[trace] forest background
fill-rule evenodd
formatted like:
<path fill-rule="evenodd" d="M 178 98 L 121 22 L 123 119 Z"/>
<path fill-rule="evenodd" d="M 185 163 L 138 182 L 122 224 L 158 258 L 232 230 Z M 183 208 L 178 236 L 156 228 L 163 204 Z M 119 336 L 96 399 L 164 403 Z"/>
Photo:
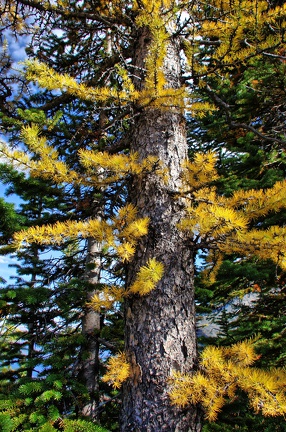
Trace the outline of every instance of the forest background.
<path fill-rule="evenodd" d="M 244 431 L 248 430 L 285 431 L 285 232 L 285 226 L 285 6 L 283 1 L 226 1 L 198 2 L 170 1 L 134 2 L 70 1 L 44 2 L 26 1 L 1 1 L 2 39 L 0 109 L 3 135 L 1 181 L 23 203 L 16 209 L 1 199 L 1 252 L 5 258 L 12 252 L 17 255 L 16 278 L 1 285 L 1 427 L 3 431 L 37 430 L 41 431 L 160 430 Z M 32 61 L 20 66 L 24 73 L 15 70 L 5 30 L 16 40 L 29 34 L 26 54 Z M 199 315 L 220 327 L 213 337 L 205 332 Z M 199 332 L 195 330 L 193 293 L 194 285 L 195 289 Z M 201 358 L 197 361 L 196 334 Z M 189 379 L 195 369 L 197 381 Z M 189 162 L 182 165 L 187 153 Z M 206 418 L 202 426 L 202 411 Z"/>

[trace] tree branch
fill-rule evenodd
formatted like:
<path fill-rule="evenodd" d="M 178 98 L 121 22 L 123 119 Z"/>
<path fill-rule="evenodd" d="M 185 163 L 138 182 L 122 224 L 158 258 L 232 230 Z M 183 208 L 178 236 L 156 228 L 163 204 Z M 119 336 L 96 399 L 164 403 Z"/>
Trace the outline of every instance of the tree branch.
<path fill-rule="evenodd" d="M 226 118 L 227 122 L 231 127 L 236 128 L 242 128 L 250 131 L 260 138 L 265 141 L 279 143 L 285 145 L 286 141 L 284 140 L 278 139 L 280 138 L 271 137 L 262 133 L 252 126 L 252 125 L 244 123 L 237 122 L 232 119 L 230 110 L 231 106 L 224 101 L 213 91 L 209 85 L 207 85 L 204 89 L 206 92 L 211 98 L 219 108 L 220 108 L 224 111 Z"/>
<path fill-rule="evenodd" d="M 66 18 L 73 18 L 85 20 L 94 20 L 102 23 L 109 26 L 119 23 L 121 24 L 128 20 L 124 20 L 124 16 L 108 18 L 108 19 L 97 13 L 82 12 L 78 9 L 75 11 L 57 8 L 51 5 L 47 5 L 37 1 L 31 0 L 19 0 L 21 4 L 35 9 L 42 12 L 51 12 L 57 14 Z M 130 24 L 129 20 L 128 22 L 129 26 Z"/>

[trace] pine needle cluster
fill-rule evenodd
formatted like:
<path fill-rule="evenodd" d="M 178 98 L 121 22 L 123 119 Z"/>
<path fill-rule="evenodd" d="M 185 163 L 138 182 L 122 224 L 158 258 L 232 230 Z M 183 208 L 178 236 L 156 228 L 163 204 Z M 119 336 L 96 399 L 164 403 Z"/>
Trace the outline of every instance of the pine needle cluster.
<path fill-rule="evenodd" d="M 22 127 L 21 134 L 21 138 L 28 148 L 29 152 L 16 149 L 12 150 L 3 142 L 1 142 L 1 150 L 2 157 L 11 162 L 20 169 L 29 171 L 31 175 L 35 177 L 40 176 L 48 179 L 52 179 L 57 183 L 66 183 L 78 185 L 105 187 L 113 183 L 115 183 L 131 175 L 146 175 L 156 169 L 159 175 L 164 175 L 164 169 L 160 167 L 158 160 L 155 156 L 150 156 L 139 162 L 137 153 L 132 153 L 128 155 L 122 154 L 111 155 L 107 152 L 96 152 L 84 149 L 80 149 L 78 153 L 79 161 L 82 166 L 85 170 L 85 174 L 81 175 L 78 171 L 73 170 L 68 164 L 60 159 L 58 151 L 51 146 L 47 144 L 47 139 L 41 132 L 39 126 L 35 124 Z"/>
<path fill-rule="evenodd" d="M 202 404 L 204 410 L 208 420 L 215 421 L 224 404 L 229 400 L 233 400 L 238 389 L 243 390 L 248 396 L 250 405 L 256 413 L 260 412 L 265 416 L 286 415 L 286 404 L 285 394 L 286 376 L 285 371 L 281 369 L 271 370 L 268 371 L 250 367 L 258 357 L 255 352 L 252 341 L 244 341 L 228 347 L 217 348 L 219 347 L 209 346 L 204 349 L 201 355 L 200 370 L 192 375 L 181 374 L 180 372 L 173 372 L 173 376 L 170 380 L 170 398 L 173 404 L 180 406 L 185 406 L 189 404 Z"/>
<path fill-rule="evenodd" d="M 209 260 L 218 263 L 219 253 L 229 254 L 233 253 L 244 255 L 255 255 L 262 259 L 271 259 L 285 269 L 285 228 L 280 226 L 272 226 L 266 229 L 260 228 L 258 223 L 261 217 L 277 212 L 286 207 L 285 181 L 278 181 L 273 186 L 263 190 L 237 190 L 229 197 L 218 194 L 216 187 L 209 185 L 211 181 L 218 179 L 218 175 L 215 166 L 216 156 L 212 154 L 197 154 L 193 162 L 186 162 L 183 171 L 183 184 L 182 193 L 190 204 L 186 206 L 187 216 L 178 223 L 181 230 L 190 232 L 195 240 L 202 248 L 207 247 L 211 250 Z"/>
<path fill-rule="evenodd" d="M 121 301 L 131 295 L 137 294 L 141 296 L 149 294 L 156 286 L 163 276 L 164 268 L 163 264 L 153 258 L 148 261 L 146 265 L 141 267 L 132 285 L 126 290 L 119 286 L 106 286 L 99 292 L 93 296 L 88 304 L 91 308 L 98 312 L 104 309 L 111 309 L 116 303 Z"/>
<path fill-rule="evenodd" d="M 103 381 L 112 384 L 114 388 L 119 388 L 126 379 L 130 376 L 131 370 L 130 366 L 127 360 L 125 353 L 118 353 L 117 355 L 110 358 L 107 364 L 107 371 L 103 377 Z"/>

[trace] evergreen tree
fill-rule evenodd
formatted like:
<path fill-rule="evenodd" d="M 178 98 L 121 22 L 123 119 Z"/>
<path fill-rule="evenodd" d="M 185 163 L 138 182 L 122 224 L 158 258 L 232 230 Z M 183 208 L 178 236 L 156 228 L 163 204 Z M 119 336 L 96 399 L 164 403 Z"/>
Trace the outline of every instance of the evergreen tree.
<path fill-rule="evenodd" d="M 280 133 L 284 115 L 283 100 L 284 60 L 281 54 L 265 56 L 262 60 L 253 59 L 244 65 L 227 72 L 224 81 L 212 81 L 205 97 L 212 99 L 216 97 L 224 114 L 226 122 L 218 113 L 211 113 L 198 120 L 196 127 L 204 131 L 201 141 L 201 146 L 208 146 L 208 141 L 216 146 L 220 154 L 219 172 L 221 176 L 217 184 L 221 194 L 230 195 L 240 187 L 246 189 L 271 187 L 276 181 L 285 179 L 285 166 L 283 150 L 283 134 Z M 237 254 L 225 257 L 221 268 L 218 272 L 215 283 L 208 283 L 208 278 L 198 278 L 197 296 L 203 318 L 201 332 L 211 336 L 200 338 L 203 344 L 229 345 L 246 338 L 256 338 L 255 347 L 261 357 L 257 362 L 257 366 L 266 368 L 278 366 L 284 367 L 285 350 L 284 344 L 283 289 L 283 271 L 272 262 L 246 258 L 242 259 Z M 217 424 L 205 425 L 204 430 L 278 430 L 285 430 L 283 418 L 272 419 L 254 416 L 247 403 L 245 395 L 240 394 L 234 404 L 230 404 L 219 416 Z M 258 221 L 262 226 L 267 227 L 276 224 L 283 225 L 286 213 L 282 210 Z M 208 327 L 217 329 L 210 334 Z M 208 313 L 207 328 L 205 318 Z M 240 129 L 235 128 L 236 123 Z"/>
<path fill-rule="evenodd" d="M 187 161 L 188 147 L 185 130 L 184 110 L 190 109 L 199 116 L 213 108 L 204 98 L 204 91 L 214 93 L 202 77 L 214 80 L 229 65 L 243 65 L 248 59 L 276 54 L 283 43 L 284 7 L 272 7 L 266 2 L 185 2 L 159 1 L 74 3 L 67 1 L 43 4 L 27 0 L 15 4 L 16 9 L 26 5 L 49 17 L 55 17 L 61 22 L 75 20 L 85 29 L 94 29 L 93 38 L 102 48 L 104 36 L 111 48 L 111 66 L 108 70 L 104 53 L 98 50 L 98 67 L 94 82 L 84 73 L 64 75 L 52 69 L 43 62 L 27 62 L 26 78 L 51 91 L 60 90 L 64 98 L 79 98 L 91 103 L 105 129 L 119 125 L 120 135 L 125 132 L 121 119 L 129 121 L 130 133 L 127 140 L 98 141 L 73 155 L 77 164 L 62 157 L 60 148 L 47 144 L 50 132 L 36 125 L 23 126 L 21 137 L 33 157 L 3 146 L 2 153 L 10 160 L 29 168 L 31 175 L 52 179 L 55 183 L 106 191 L 104 204 L 92 209 L 91 218 L 84 216 L 52 225 L 36 226 L 15 235 L 16 245 L 60 243 L 66 238 L 93 238 L 101 247 L 101 255 L 107 259 L 113 277 L 113 261 L 118 260 L 126 270 L 125 288 L 110 283 L 99 293 L 95 293 L 89 303 L 97 312 L 125 298 L 125 353 L 110 361 L 106 378 L 118 386 L 124 380 L 123 395 L 122 430 L 200 430 L 201 424 L 195 404 L 201 403 L 210 419 L 215 419 L 226 398 L 231 398 L 238 386 L 249 394 L 252 406 L 266 415 L 284 414 L 285 410 L 283 386 L 285 378 L 282 371 L 262 372 L 250 367 L 256 357 L 249 343 L 244 343 L 221 349 L 207 348 L 202 355 L 199 372 L 190 376 L 197 364 L 194 310 L 194 260 L 198 250 L 208 248 L 213 265 L 220 263 L 224 254 L 255 255 L 262 259 L 271 259 L 284 268 L 284 229 L 277 224 L 266 230 L 260 223 L 266 214 L 279 211 L 285 207 L 284 180 L 265 190 L 239 190 L 228 196 L 222 194 L 210 183 L 217 178 L 215 153 L 195 153 L 191 161 Z M 256 133 L 255 127 L 236 122 L 231 126 L 242 127 Z M 127 195 L 128 204 L 120 208 L 118 199 Z M 97 84 L 96 79 L 110 72 L 108 80 Z M 168 392 L 167 381 L 173 373 L 172 390 Z M 182 69 L 180 50 L 184 50 L 185 62 Z M 221 108 L 221 99 L 214 98 L 213 103 Z M 181 86 L 184 75 L 186 87 Z M 205 45 L 211 48 L 206 55 Z M 103 113 L 108 117 L 102 121 Z"/>
<path fill-rule="evenodd" d="M 81 384 L 87 385 L 89 397 L 82 397 L 80 402 L 76 404 L 77 412 L 96 418 L 102 410 L 98 405 L 101 398 L 105 399 L 104 406 L 108 400 L 106 385 L 98 389 L 98 381 L 100 364 L 98 358 L 100 350 L 106 350 L 106 343 L 104 337 L 99 339 L 101 330 L 107 333 L 111 321 L 122 320 L 116 309 L 113 319 L 109 316 L 108 321 L 104 320 L 104 313 L 96 312 L 86 306 L 86 302 L 98 287 L 98 267 L 100 250 L 95 250 L 96 242 L 89 238 L 82 252 L 77 243 L 74 250 L 69 244 L 68 250 L 73 250 L 69 262 L 65 255 L 66 264 L 57 264 L 57 271 L 53 271 L 53 278 L 50 274 L 48 280 L 55 285 L 58 301 L 62 304 L 66 296 L 66 290 L 81 290 L 74 302 L 77 312 L 75 316 L 82 322 L 82 330 L 83 336 L 79 335 L 77 348 L 78 352 L 82 351 L 80 365 L 75 368 L 76 372 L 73 376 L 73 380 L 78 382 L 82 393 L 85 393 Z M 14 104 L 7 101 L 2 113 L 2 126 L 9 132 L 11 142 L 19 141 L 19 126 L 23 121 L 28 124 L 32 122 L 43 128 L 55 146 L 59 148 L 61 156 L 69 161 L 70 165 L 78 163 L 75 155 L 79 148 L 84 148 L 90 144 L 91 130 L 97 127 L 99 123 L 104 127 L 104 123 L 92 109 L 91 104 L 75 100 L 71 97 L 55 98 L 53 92 L 47 92 L 43 95 L 34 90 L 31 96 L 16 94 Z M 47 218 L 41 216 L 37 222 L 32 215 L 33 211 L 25 211 L 26 217 L 32 216 L 30 223 L 51 223 L 55 220 L 59 220 L 89 217 L 96 208 L 102 206 L 104 202 L 102 196 L 97 187 L 78 186 L 74 188 L 65 189 L 65 197 L 59 195 L 56 203 L 51 198 L 51 209 L 46 213 Z M 41 39 L 41 49 L 38 53 L 39 57 L 44 55 L 52 61 L 53 57 L 50 51 L 55 49 L 50 43 L 50 36 Z M 73 62 L 78 62 L 76 53 L 71 53 L 69 61 L 66 66 L 71 74 Z M 58 24 L 58 20 L 53 21 L 50 16 L 48 28 L 51 33 Z M 87 64 L 94 73 L 95 67 L 87 62 L 84 67 L 85 77 L 87 73 Z M 37 45 L 33 39 L 33 44 L 27 51 L 37 50 Z M 105 138 L 102 130 L 97 137 L 100 142 Z M 100 270 L 109 264 L 106 258 L 104 263 L 100 263 Z M 113 345 L 109 341 L 108 349 L 112 351 L 118 344 Z M 48 192 L 38 185 L 38 190 L 43 195 Z M 79 258 L 81 262 L 77 265 L 73 262 L 72 257 Z M 53 43 L 57 44 L 58 39 L 55 34 Z M 70 39 L 62 44 L 70 46 Z M 37 194 L 29 198 L 31 204 Z M 82 298 L 82 305 L 78 305 L 78 298 Z M 15 192 L 21 195 L 22 191 L 16 188 Z M 64 279 L 65 289 L 58 288 L 63 286 L 62 279 Z M 62 39 L 66 39 L 66 33 L 62 33 Z M 82 69 L 82 65 L 78 65 L 77 72 Z M 107 424 L 111 423 L 107 414 Z M 75 326 L 70 320 L 69 326 Z M 60 69 L 59 65 L 52 64 L 56 67 Z M 67 34 L 71 35 L 69 27 Z M 65 415 L 66 410 L 60 414 Z M 117 403 L 114 399 L 113 406 Z M 73 333 L 73 327 L 69 330 Z M 81 277 L 84 281 L 79 282 Z M 28 182 L 26 187 L 30 188 Z M 104 199 L 109 200 L 108 196 Z"/>
<path fill-rule="evenodd" d="M 98 333 L 89 334 L 86 330 L 86 316 L 91 315 L 86 305 L 87 298 L 94 290 L 94 286 L 89 279 L 94 270 L 93 262 L 85 263 L 89 246 L 70 240 L 63 246 L 29 246 L 16 253 L 19 262 L 15 284 L 7 286 L 1 290 L 2 316 L 5 321 L 3 336 L 5 342 L 2 354 L 2 367 L 1 377 L 3 385 L 3 422 L 12 428 L 43 428 L 50 424 L 64 428 L 85 428 L 90 427 L 80 420 L 75 421 L 90 405 L 91 391 L 88 387 L 86 376 L 92 370 L 93 376 L 99 373 L 98 355 L 99 349 L 113 351 L 120 345 L 110 340 L 107 348 L 103 337 L 98 341 L 104 323 L 106 335 L 111 322 L 117 320 L 118 312 L 104 322 L 104 315 L 100 314 L 100 327 Z M 91 188 L 77 189 L 78 205 L 73 191 L 36 178 L 29 178 L 13 169 L 3 165 L 1 171 L 1 180 L 9 186 L 7 192 L 20 196 L 23 202 L 18 212 L 12 212 L 11 206 L 5 204 L 7 216 L 3 221 L 3 244 L 1 253 L 15 251 L 11 245 L 11 235 L 22 225 L 27 227 L 36 224 L 50 224 L 57 220 L 73 219 L 80 214 L 88 216 L 91 210 L 86 204 L 88 195 L 94 197 Z M 17 130 L 20 120 L 27 122 L 31 121 L 50 128 L 55 120 L 47 123 L 45 113 L 32 109 L 19 109 L 11 119 L 3 115 L 3 125 L 9 128 L 13 140 L 17 139 Z M 107 404 L 110 398 L 106 384 L 91 395 L 99 403 L 100 398 L 103 406 Z M 109 418 L 106 414 L 106 422 L 112 429 L 116 423 L 114 415 Z M 93 417 L 98 417 L 103 409 L 96 405 Z M 45 255 L 57 253 L 53 259 L 42 259 Z M 89 361 L 91 351 L 96 354 L 93 364 Z M 110 401 L 116 413 L 116 399 L 112 398 Z M 96 347 L 92 350 L 91 345 L 91 337 L 96 341 Z M 65 127 L 58 127 L 55 140 L 58 132 L 65 133 Z M 15 397 L 19 404 L 14 411 Z M 7 346 L 5 334 L 9 335 L 9 342 Z M 71 420 L 61 421 L 61 417 L 67 417 Z M 11 372 L 13 376 L 13 386 L 11 386 Z M 58 387 L 54 388 L 55 379 Z M 80 201 L 81 193 L 83 206 Z"/>
<path fill-rule="evenodd" d="M 87 285 L 79 280 L 84 271 L 84 261 L 80 250 L 67 244 L 62 256 L 51 258 L 41 258 L 53 254 L 52 249 L 35 245 L 17 252 L 17 274 L 14 284 L 9 284 L 1 289 L 1 317 L 3 321 L 1 347 L 1 424 L 5 430 L 29 430 L 34 429 L 57 430 L 52 426 L 62 422 L 61 428 L 71 427 L 69 422 L 60 421 L 61 417 L 68 414 L 72 419 L 88 400 L 88 393 L 80 376 L 86 343 L 80 327 L 81 315 L 85 307 L 84 294 Z M 28 179 L 3 165 L 1 173 L 2 180 L 6 183 L 10 183 L 10 192 L 15 192 L 24 200 L 20 210 L 11 214 L 17 222 L 14 226 L 4 224 L 3 229 L 4 238 L 8 244 L 12 234 L 19 226 L 20 221 L 22 226 L 54 220 L 55 215 L 50 211 L 56 209 L 59 217 L 60 207 L 63 212 L 63 202 L 60 188 L 54 187 L 37 179 Z M 86 428 L 97 431 L 95 426 L 85 424 Z M 72 307 L 67 305 L 67 298 L 71 301 Z M 80 427 L 80 422 L 74 424 L 74 428 Z M 11 247 L 6 246 L 4 250 L 11 251 Z"/>

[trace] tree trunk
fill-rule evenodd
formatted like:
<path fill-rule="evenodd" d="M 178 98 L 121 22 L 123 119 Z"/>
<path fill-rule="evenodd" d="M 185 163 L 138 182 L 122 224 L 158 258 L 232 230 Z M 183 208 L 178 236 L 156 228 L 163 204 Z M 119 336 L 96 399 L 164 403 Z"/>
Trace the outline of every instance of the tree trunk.
<path fill-rule="evenodd" d="M 82 414 L 96 420 L 98 413 L 98 402 L 99 380 L 99 344 L 98 339 L 100 331 L 100 313 L 96 312 L 90 308 L 87 308 L 82 319 L 82 331 L 86 338 L 87 349 L 84 353 L 85 357 L 83 361 L 83 376 L 85 384 L 88 390 L 90 399 L 86 405 L 82 408 Z M 96 286 L 100 280 L 100 273 L 101 265 L 99 255 L 101 250 L 101 246 L 98 242 L 89 237 L 88 241 L 85 278 L 88 283 L 94 285 L 94 290 L 89 290 L 87 294 L 87 302 L 91 300 L 92 296 L 96 293 L 97 289 Z"/>
<path fill-rule="evenodd" d="M 183 199 L 178 199 L 174 194 L 180 187 L 181 164 L 187 157 L 187 146 L 184 117 L 177 109 L 159 110 L 150 107 L 144 109 L 137 121 L 133 136 L 132 150 L 138 152 L 141 159 L 154 154 L 169 171 L 169 179 L 167 183 L 155 172 L 141 178 L 135 179 L 130 190 L 131 201 L 136 205 L 140 217 L 148 216 L 150 220 L 148 235 L 143 239 L 138 247 L 135 258 L 129 266 L 127 284 L 131 285 L 139 269 L 150 258 L 154 258 L 164 264 L 164 274 L 157 286 L 148 296 L 133 296 L 128 299 L 125 310 L 126 330 L 126 350 L 132 365 L 132 377 L 125 384 L 123 390 L 122 431 L 158 432 L 165 431 L 172 432 L 201 431 L 200 417 L 195 407 L 180 409 L 171 405 L 168 396 L 168 379 L 174 371 L 189 372 L 193 370 L 197 358 L 194 301 L 194 254 L 191 241 L 184 233 L 178 230 L 177 224 L 185 214 Z M 180 70 L 179 49 L 175 40 L 169 42 L 164 69 L 169 87 L 178 88 L 180 84 Z M 146 35 L 142 34 L 137 46 L 137 59 L 147 52 Z"/>

